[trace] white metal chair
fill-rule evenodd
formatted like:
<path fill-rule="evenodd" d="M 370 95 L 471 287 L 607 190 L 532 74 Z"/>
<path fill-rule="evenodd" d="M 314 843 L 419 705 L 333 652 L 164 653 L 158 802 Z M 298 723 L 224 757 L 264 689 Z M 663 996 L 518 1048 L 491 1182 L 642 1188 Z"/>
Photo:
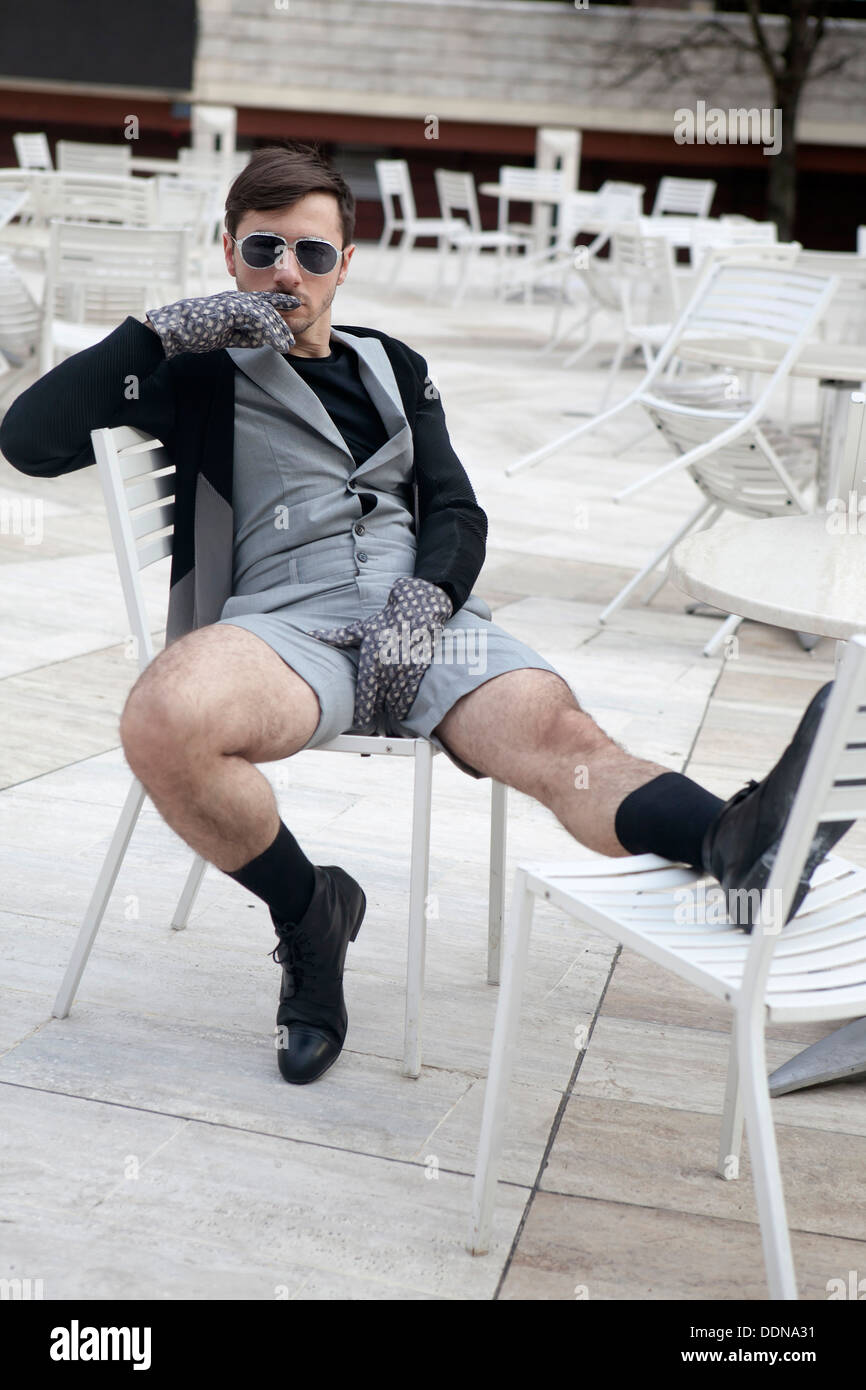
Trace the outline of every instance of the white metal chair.
<path fill-rule="evenodd" d="M 668 338 L 681 309 L 681 293 L 675 270 L 675 253 L 668 239 L 661 235 L 648 235 L 636 224 L 619 224 L 612 230 L 610 265 L 606 272 L 605 286 L 612 286 L 617 296 L 622 317 L 622 332 L 609 372 L 599 409 L 605 409 L 626 352 L 629 348 L 640 347 L 647 368 L 651 367 L 654 356 Z M 568 367 L 587 351 L 585 345 L 566 358 L 563 366 Z"/>
<path fill-rule="evenodd" d="M 54 366 L 56 353 L 75 353 L 98 341 L 130 314 L 142 317 L 148 308 L 184 297 L 187 293 L 189 232 L 185 229 L 120 227 L 58 221 L 52 221 L 44 296 L 40 368 L 42 374 Z"/>
<path fill-rule="evenodd" d="M 380 278 L 386 266 L 385 252 L 395 231 L 402 234 L 396 262 L 389 280 L 391 285 L 395 284 L 406 262 L 408 254 L 418 237 L 434 237 L 438 239 L 440 257 L 436 284 L 441 282 L 452 233 L 458 235 L 467 228 L 463 218 L 418 218 L 407 160 L 375 160 L 375 165 L 384 217 L 384 227 L 378 244 L 379 252 L 375 278 Z"/>
<path fill-rule="evenodd" d="M 156 183 L 153 178 L 126 177 L 98 174 L 68 173 L 62 172 L 38 176 L 37 187 L 40 210 L 45 219 L 62 218 L 67 221 L 112 222 L 128 226 L 144 227 L 153 226 L 157 219 Z"/>
<path fill-rule="evenodd" d="M 40 307 L 31 294 L 10 257 L 0 254 L 0 360 L 6 366 L 0 377 L 0 401 L 7 400 L 13 389 L 22 385 L 24 379 L 37 373 L 42 316 Z"/>
<path fill-rule="evenodd" d="M 471 173 L 438 169 L 433 172 L 443 221 L 459 223 L 462 229 L 448 233 L 449 246 L 460 251 L 460 266 L 453 302 L 455 308 L 462 300 L 481 251 L 485 249 L 496 249 L 498 264 L 497 289 L 501 285 L 507 255 L 527 246 L 525 238 L 497 230 L 482 230 L 474 179 Z M 440 257 L 440 274 L 433 289 L 434 295 L 441 282 L 441 273 L 444 262 Z"/>
<path fill-rule="evenodd" d="M 724 512 L 734 512 L 750 518 L 762 519 L 812 511 L 816 503 L 815 474 L 815 449 L 763 419 L 725 445 L 719 445 L 711 455 L 689 465 L 687 470 L 703 496 L 697 510 L 601 612 L 599 620 L 603 625 L 653 571 L 657 569 L 686 534 L 713 525 Z M 701 402 L 699 392 L 705 389 L 702 381 L 689 397 L 689 386 L 675 382 L 667 388 L 656 385 L 657 398 L 669 393 L 672 398 L 666 405 L 659 399 L 647 412 L 668 443 L 685 454 L 719 434 L 719 427 L 751 410 L 751 402 L 733 400 L 727 409 L 717 398 L 706 404 Z M 704 647 L 704 655 L 713 656 L 739 625 L 742 619 L 733 614 L 724 621 Z M 667 582 L 665 572 L 645 599 L 645 604 Z"/>
<path fill-rule="evenodd" d="M 670 472 L 707 456 L 755 425 L 764 412 L 768 400 L 789 371 L 839 285 L 836 279 L 803 274 L 795 267 L 768 265 L 759 258 L 750 263 L 749 248 L 737 248 L 736 256 L 708 259 L 691 297 L 643 380 L 618 403 L 508 466 L 505 471 L 509 475 L 540 462 L 575 439 L 594 430 L 630 406 L 658 403 L 652 389 L 688 339 L 718 340 L 722 366 L 724 338 L 746 337 L 767 343 L 779 356 L 768 359 L 768 377 L 749 409 L 732 419 L 726 411 L 719 419 L 719 433 L 615 495 L 617 501 Z"/>
<path fill-rule="evenodd" d="M 651 215 L 656 217 L 668 214 L 708 217 L 717 185 L 714 180 L 672 177 L 663 177 L 660 181 L 654 202 Z"/>
<path fill-rule="evenodd" d="M 50 170 L 54 168 L 47 136 L 44 132 L 29 132 L 13 134 L 13 143 L 19 168 Z"/>
<path fill-rule="evenodd" d="M 473 1255 L 487 1252 L 528 956 L 532 915 L 536 897 L 632 949 L 731 1007 L 733 1022 L 717 1169 L 723 1179 L 737 1179 L 744 1118 L 771 1299 L 796 1299 L 797 1291 L 767 1080 L 764 1034 L 766 1024 L 857 1018 L 866 1011 L 866 871 L 834 854 L 815 870 L 810 890 L 794 919 L 784 926 L 817 823 L 846 821 L 866 815 L 866 638 L 860 634 L 849 643 L 799 787 L 764 896 L 751 938 L 728 920 L 722 890 L 693 870 L 652 855 L 561 863 L 521 863 L 515 874 L 474 1183 L 472 1223 L 467 1247 Z"/>
<path fill-rule="evenodd" d="M 112 144 L 58 140 L 56 147 L 57 169 L 63 173 L 98 174 L 122 177 L 131 174 L 132 141 L 123 138 Z"/>
<path fill-rule="evenodd" d="M 554 207 L 558 213 L 564 198 L 575 190 L 569 186 L 567 170 L 540 169 L 506 165 L 500 166 L 498 181 L 503 190 L 498 199 L 498 231 L 524 237 L 531 241 L 536 252 L 546 250 L 550 239 L 550 223 L 543 221 L 509 222 L 511 201 L 530 201 L 533 206 L 533 216 L 539 207 L 546 208 L 549 217 Z"/>
<path fill-rule="evenodd" d="M 171 553 L 174 512 L 174 468 L 161 442 L 136 429 L 124 426 L 94 430 L 91 438 L 105 500 L 130 626 L 142 672 L 155 656 L 139 574 L 141 570 Z M 411 848 L 407 990 L 403 1072 L 417 1078 L 421 1067 L 421 1018 L 426 936 L 425 909 L 428 883 L 432 761 L 435 749 L 428 740 L 343 734 L 315 751 L 395 756 L 413 759 L 415 772 Z M 55 1018 L 67 1016 L 147 792 L 136 778 L 129 790 L 52 1011 Z M 507 790 L 504 784 L 492 782 L 488 935 L 488 983 L 498 984 L 505 867 Z M 208 863 L 196 854 L 170 925 L 176 930 L 184 929 Z M 490 611 L 478 596 L 471 596 L 472 610 L 489 619 Z"/>

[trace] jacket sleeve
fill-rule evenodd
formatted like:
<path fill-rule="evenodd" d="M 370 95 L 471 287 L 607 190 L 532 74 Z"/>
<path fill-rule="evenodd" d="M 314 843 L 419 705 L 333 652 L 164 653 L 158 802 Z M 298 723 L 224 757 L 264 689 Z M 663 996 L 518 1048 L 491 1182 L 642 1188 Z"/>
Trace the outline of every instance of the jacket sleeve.
<path fill-rule="evenodd" d="M 19 471 L 37 477 L 56 477 L 94 463 L 89 432 L 96 428 L 132 425 L 169 444 L 174 430 L 174 396 L 169 368 L 158 335 L 131 316 L 122 324 L 99 343 L 61 362 L 15 399 L 0 424 L 0 450 L 9 463 Z"/>
<path fill-rule="evenodd" d="M 415 471 L 418 495 L 420 525 L 417 540 L 415 575 L 433 582 L 447 593 L 456 613 L 467 600 L 484 563 L 487 532 L 487 517 L 477 502 L 469 477 L 451 445 L 442 404 L 438 392 L 431 382 L 424 359 L 413 352 L 413 362 L 421 364 L 423 380 L 419 380 L 417 407 L 413 430 Z"/>

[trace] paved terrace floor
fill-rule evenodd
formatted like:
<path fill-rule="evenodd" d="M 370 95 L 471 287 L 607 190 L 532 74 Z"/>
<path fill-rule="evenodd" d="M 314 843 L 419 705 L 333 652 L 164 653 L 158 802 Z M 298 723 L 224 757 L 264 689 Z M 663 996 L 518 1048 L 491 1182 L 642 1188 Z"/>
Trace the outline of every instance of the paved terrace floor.
<path fill-rule="evenodd" d="M 0 880 L 0 1096 L 2 1124 L 0 1276 L 42 1279 L 47 1299 L 573 1299 L 579 1285 L 591 1300 L 763 1299 L 767 1296 L 747 1153 L 739 1183 L 713 1176 L 728 1043 L 728 1012 L 701 993 L 546 907 L 537 908 L 493 1244 L 485 1258 L 466 1253 L 472 1179 L 496 1000 L 485 980 L 488 783 L 470 780 L 443 757 L 435 759 L 427 978 L 420 1079 L 401 1076 L 411 775 L 407 764 L 312 753 L 265 767 L 284 818 L 315 862 L 341 864 L 365 884 L 369 913 L 347 963 L 348 1042 L 339 1063 L 316 1085 L 291 1089 L 279 1078 L 272 1040 L 279 974 L 268 955 L 274 937 L 265 906 L 211 866 L 184 933 L 168 928 L 192 855 L 147 801 L 70 1017 L 52 1019 L 52 1001 L 129 784 L 117 720 L 136 672 L 95 468 L 41 484 L 0 463 L 0 492 L 9 517 L 30 498 L 44 505 L 44 538 L 35 545 L 8 524 L 0 539 Z M 609 496 L 665 456 L 655 440 L 616 456 L 639 422 L 629 418 L 530 471 L 505 479 L 504 465 L 562 430 L 565 409 L 594 410 L 605 380 L 599 355 L 572 372 L 540 354 L 551 306 L 494 303 L 484 286 L 457 313 L 420 295 L 433 255 L 417 251 L 403 283 L 386 291 L 372 283 L 373 249 L 362 246 L 336 302 L 335 322 L 377 325 L 424 352 L 443 398 L 453 442 L 491 519 L 488 558 L 477 587 L 503 625 L 551 660 L 602 727 L 635 754 L 687 772 L 724 798 L 775 763 L 813 692 L 832 675 L 832 643 L 804 654 L 790 634 L 747 622 L 727 661 L 700 654 L 715 619 L 686 613 L 687 598 L 668 585 L 648 608 L 630 605 L 602 629 L 597 612 L 695 504 L 693 483 L 677 475 L 616 508 Z M 828 1280 L 866 1268 L 866 1207 L 857 1199 L 866 1159 L 866 1085 L 850 1081 L 790 1095 L 773 1102 L 802 1298 L 826 1299 Z M 519 860 L 588 855 L 538 802 L 510 793 L 507 888 Z M 833 1028 L 829 1025 L 772 1028 L 767 1053 L 772 1068 Z M 168 560 L 145 574 L 154 632 L 164 623 Z M 866 863 L 866 838 L 856 826 L 839 850 Z M 815 404 L 807 384 L 795 404 L 805 419 Z M 230 284 L 215 259 L 212 290 Z M 585 1053 L 574 1050 L 581 1028 L 590 1030 Z"/>

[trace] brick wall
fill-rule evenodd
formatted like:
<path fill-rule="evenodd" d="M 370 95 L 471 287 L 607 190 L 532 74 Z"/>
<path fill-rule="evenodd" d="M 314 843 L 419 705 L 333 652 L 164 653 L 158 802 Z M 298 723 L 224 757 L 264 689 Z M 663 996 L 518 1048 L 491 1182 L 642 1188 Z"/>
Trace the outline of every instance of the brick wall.
<path fill-rule="evenodd" d="M 660 9 L 638 10 L 591 4 L 586 10 L 559 3 L 529 4 L 514 0 L 199 0 L 199 38 L 194 82 L 196 98 L 241 106 L 418 118 L 433 114 L 445 119 L 519 125 L 572 124 L 585 129 L 671 134 L 674 110 L 702 100 L 722 108 L 771 105 L 768 83 L 757 58 L 746 55 L 735 64 L 720 51 L 690 54 L 691 75 L 667 80 L 656 70 L 623 80 L 625 53 L 638 56 L 659 43 L 704 32 L 709 15 Z M 844 74 L 821 79 L 806 90 L 798 138 L 817 144 L 866 145 L 866 23 L 843 21 L 832 25 L 819 56 L 822 63 L 844 49 L 852 55 Z M 749 27 L 744 16 L 728 15 L 725 22 L 746 35 Z"/>

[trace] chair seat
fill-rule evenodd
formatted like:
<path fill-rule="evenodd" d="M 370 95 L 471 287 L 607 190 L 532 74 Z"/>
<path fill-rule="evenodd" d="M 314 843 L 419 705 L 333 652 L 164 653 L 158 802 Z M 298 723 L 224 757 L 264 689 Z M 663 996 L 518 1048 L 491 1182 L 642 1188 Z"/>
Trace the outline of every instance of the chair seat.
<path fill-rule="evenodd" d="M 475 232 L 470 230 L 451 234 L 451 241 L 454 246 L 472 245 L 482 248 L 487 247 L 510 246 L 526 246 L 526 239 L 507 232 L 502 232 L 494 230 Z"/>
<path fill-rule="evenodd" d="M 413 235 L 439 235 L 458 232 L 466 227 L 464 219 L 425 218 L 419 218 L 412 220 L 407 220 L 404 225 Z"/>
<path fill-rule="evenodd" d="M 596 928 L 728 1003 L 740 987 L 751 936 L 726 920 L 724 892 L 714 879 L 650 853 L 626 859 L 601 857 L 588 861 L 524 864 L 529 889 L 572 917 Z M 783 928 L 773 953 L 766 995 L 769 1022 L 854 1017 L 866 1010 L 866 871 L 842 857 L 830 855 L 815 871 L 810 889 L 795 918 Z"/>

